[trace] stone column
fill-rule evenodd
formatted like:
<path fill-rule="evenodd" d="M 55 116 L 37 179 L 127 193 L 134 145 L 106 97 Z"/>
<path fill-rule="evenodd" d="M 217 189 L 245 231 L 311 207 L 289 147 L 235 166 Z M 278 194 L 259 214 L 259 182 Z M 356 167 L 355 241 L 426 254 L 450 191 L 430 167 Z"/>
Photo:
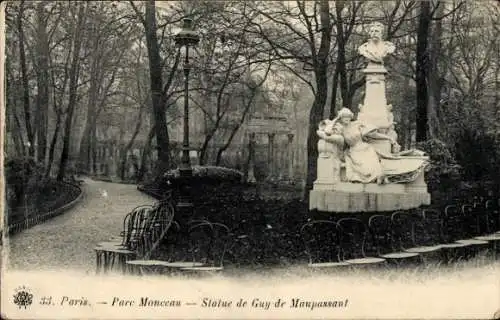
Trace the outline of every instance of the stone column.
<path fill-rule="evenodd" d="M 247 181 L 251 183 L 255 183 L 256 181 L 254 170 L 255 149 L 255 133 L 251 132 L 248 136 L 249 136 L 249 151 L 248 174 Z"/>
<path fill-rule="evenodd" d="M 380 132 L 385 133 L 390 124 L 389 121 L 389 113 L 387 103 L 385 88 L 385 75 L 387 72 L 386 68 L 381 64 L 370 63 L 363 71 L 366 76 L 366 82 L 364 102 L 363 105 L 360 105 L 360 110 L 357 119 L 380 128 Z M 384 153 L 391 153 L 391 145 L 389 141 L 385 140 L 379 140 L 370 142 L 379 150 Z"/>
<path fill-rule="evenodd" d="M 288 133 L 287 136 L 288 140 L 287 147 L 288 155 L 287 153 L 288 162 L 287 160 L 288 168 L 288 177 L 287 177 L 289 181 L 293 181 L 294 179 L 294 157 L 293 142 L 294 134 L 292 133 Z"/>
<path fill-rule="evenodd" d="M 199 151 L 195 149 L 194 151 L 193 149 L 189 151 L 191 165 L 193 166 L 195 165 L 199 165 Z"/>
<path fill-rule="evenodd" d="M 314 184 L 314 190 L 333 190 L 335 184 L 340 183 L 340 153 L 342 152 L 341 148 L 337 145 L 332 143 L 327 142 L 321 139 L 318 142 L 318 150 L 319 154 L 317 160 L 317 178 Z"/>
<path fill-rule="evenodd" d="M 109 165 L 107 160 L 109 155 L 109 147 L 107 143 L 105 143 L 104 146 L 104 155 L 103 166 L 104 164 L 103 174 L 107 176 L 109 175 Z"/>
<path fill-rule="evenodd" d="M 274 141 L 275 133 L 268 133 L 268 168 L 269 170 L 268 179 L 273 179 L 275 174 L 274 165 L 275 161 L 274 148 Z"/>
<path fill-rule="evenodd" d="M 100 174 L 102 175 L 104 170 L 104 166 L 103 163 L 105 159 L 104 152 L 104 146 L 101 142 L 100 145 L 100 154 L 98 158 L 98 166 L 97 166 L 99 173 Z"/>

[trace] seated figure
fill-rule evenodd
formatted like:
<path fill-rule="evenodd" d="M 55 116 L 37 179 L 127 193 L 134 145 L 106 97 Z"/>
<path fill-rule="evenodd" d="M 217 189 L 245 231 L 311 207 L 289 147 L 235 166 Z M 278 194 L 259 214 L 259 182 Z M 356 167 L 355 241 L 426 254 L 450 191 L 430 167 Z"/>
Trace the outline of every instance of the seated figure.
<path fill-rule="evenodd" d="M 318 130 L 317 135 L 325 141 L 339 145 L 344 152 L 343 158 L 345 159 L 345 180 L 349 182 L 355 182 L 368 183 L 377 182 L 378 184 L 387 183 L 406 183 L 415 180 L 427 163 L 427 158 L 423 157 L 423 153 L 415 150 L 411 150 L 400 152 L 393 154 L 383 154 L 376 150 L 369 142 L 370 139 L 380 139 L 389 140 L 392 145 L 398 145 L 396 141 L 388 135 L 377 132 L 377 127 L 358 121 L 353 121 L 354 115 L 351 110 L 344 108 L 339 111 L 338 115 L 334 120 L 327 122 L 328 126 L 322 130 Z"/>

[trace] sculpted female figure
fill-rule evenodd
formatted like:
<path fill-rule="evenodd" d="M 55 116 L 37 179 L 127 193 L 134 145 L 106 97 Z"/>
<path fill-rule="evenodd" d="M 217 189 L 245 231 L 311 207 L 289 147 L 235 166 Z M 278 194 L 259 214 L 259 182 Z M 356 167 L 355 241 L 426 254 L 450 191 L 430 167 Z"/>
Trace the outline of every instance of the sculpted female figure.
<path fill-rule="evenodd" d="M 358 52 L 373 63 L 383 64 L 383 60 L 387 55 L 392 53 L 395 51 L 395 47 L 393 43 L 386 41 L 382 41 L 383 26 L 381 23 L 375 22 L 370 26 L 369 33 L 370 39 L 359 47 Z"/>
<path fill-rule="evenodd" d="M 390 136 L 377 132 L 377 127 L 357 121 L 353 121 L 354 115 L 351 110 L 344 108 L 339 111 L 338 115 L 322 133 L 318 131 L 320 138 L 333 143 L 343 143 L 346 174 L 346 180 L 350 182 L 357 182 L 366 183 L 377 182 L 378 184 L 396 182 L 408 182 L 413 180 L 420 173 L 421 169 L 426 163 L 425 158 L 410 152 L 405 152 L 404 155 L 409 155 L 410 157 L 403 156 L 400 154 L 393 155 L 381 154 L 369 143 L 370 139 L 380 139 L 389 140 L 393 146 L 398 143 Z"/>

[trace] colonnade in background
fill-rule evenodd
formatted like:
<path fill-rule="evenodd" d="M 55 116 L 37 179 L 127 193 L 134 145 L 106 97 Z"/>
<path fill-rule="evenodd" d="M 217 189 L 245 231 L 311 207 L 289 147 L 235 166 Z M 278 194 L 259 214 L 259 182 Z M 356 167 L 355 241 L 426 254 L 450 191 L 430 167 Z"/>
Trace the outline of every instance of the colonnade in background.
<path fill-rule="evenodd" d="M 290 132 L 270 132 L 250 131 L 248 134 L 249 148 L 249 156 L 248 179 L 249 182 L 255 182 L 256 180 L 255 172 L 256 168 L 256 147 L 257 135 L 263 135 L 267 136 L 267 159 L 266 163 L 267 167 L 267 175 L 266 180 L 275 181 L 294 181 L 294 148 L 293 146 L 294 134 Z M 276 139 L 281 135 L 287 137 L 285 150 L 276 149 Z"/>

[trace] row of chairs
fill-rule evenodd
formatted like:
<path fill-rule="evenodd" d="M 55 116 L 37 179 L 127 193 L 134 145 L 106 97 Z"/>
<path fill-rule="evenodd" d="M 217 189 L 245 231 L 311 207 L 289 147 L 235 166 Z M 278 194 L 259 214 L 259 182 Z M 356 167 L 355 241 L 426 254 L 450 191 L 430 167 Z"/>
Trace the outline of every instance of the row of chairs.
<path fill-rule="evenodd" d="M 174 209 L 170 201 L 161 201 L 152 206 L 145 205 L 137 207 L 125 216 L 123 223 L 123 229 L 119 236 L 114 236 L 108 241 L 99 243 L 94 249 L 96 256 L 96 273 L 106 273 L 116 266 L 125 274 L 127 271 L 127 262 L 136 259 L 148 259 L 163 239 L 168 231 L 175 222 L 173 221 L 174 213 Z"/>
<path fill-rule="evenodd" d="M 309 221 L 299 229 L 309 257 L 309 267 L 333 267 L 351 265 L 370 265 L 393 262 L 399 265 L 404 262 L 424 261 L 430 256 L 438 256 L 449 261 L 473 255 L 479 249 L 490 247 L 500 240 L 500 235 L 493 232 L 499 229 L 498 203 L 491 200 L 475 200 L 471 202 L 457 202 L 446 207 L 442 210 L 431 208 L 395 212 L 391 215 L 373 214 L 366 223 L 356 218 L 344 218 L 337 221 L 323 220 Z M 188 272 L 195 273 L 218 272 L 224 269 L 224 259 L 229 247 L 246 240 L 245 235 L 236 235 L 226 225 L 202 220 L 193 220 L 182 227 L 174 220 L 175 208 L 169 198 L 153 206 L 142 206 L 135 209 L 126 216 L 123 222 L 123 230 L 120 236 L 104 243 L 100 243 L 96 248 L 97 270 L 106 272 L 113 268 L 117 259 L 119 268 L 123 273 L 142 274 L 149 272 Z M 171 254 L 160 258 L 156 256 L 159 245 L 163 242 L 173 246 Z M 181 245 L 180 238 L 187 239 L 186 247 Z M 174 235 L 174 239 L 168 239 L 167 235 Z"/>
<path fill-rule="evenodd" d="M 205 220 L 191 220 L 183 227 L 174 219 L 175 208 L 171 196 L 165 198 L 153 206 L 139 206 L 126 215 L 123 221 L 123 229 L 119 236 L 114 237 L 108 241 L 99 243 L 95 249 L 96 255 L 96 273 L 107 273 L 112 270 L 117 269 L 124 274 L 160 273 L 164 271 L 202 272 L 217 272 L 223 269 L 224 256 L 232 235 L 228 227 L 221 223 L 216 223 Z M 170 250 L 168 256 L 158 257 L 160 245 L 166 245 Z"/>
<path fill-rule="evenodd" d="M 456 203 L 447 206 L 441 211 L 437 209 L 427 208 L 418 210 L 398 211 L 388 215 L 377 214 L 370 216 L 367 222 L 354 218 L 342 218 L 337 221 L 323 220 L 309 221 L 301 227 L 301 235 L 305 245 L 310 267 L 334 267 L 352 265 L 370 265 L 394 262 L 397 266 L 404 262 L 421 262 L 436 257 L 443 261 L 447 262 L 472 256 L 480 250 L 487 248 L 496 248 L 496 244 L 500 239 L 500 233 L 492 233 L 498 230 L 499 220 L 498 202 L 488 200 L 469 203 Z"/>
<path fill-rule="evenodd" d="M 231 239 L 232 235 L 229 228 L 225 225 L 221 223 L 212 222 L 205 220 L 190 220 L 187 225 L 184 233 L 181 229 L 175 230 L 182 236 L 177 238 L 172 242 L 175 252 L 168 256 L 161 259 L 141 259 L 128 261 L 129 269 L 130 274 L 137 275 L 145 274 L 180 273 L 200 274 L 209 273 L 216 273 L 224 270 L 224 257 Z M 185 235 L 187 239 L 187 246 L 182 246 L 182 238 Z"/>

